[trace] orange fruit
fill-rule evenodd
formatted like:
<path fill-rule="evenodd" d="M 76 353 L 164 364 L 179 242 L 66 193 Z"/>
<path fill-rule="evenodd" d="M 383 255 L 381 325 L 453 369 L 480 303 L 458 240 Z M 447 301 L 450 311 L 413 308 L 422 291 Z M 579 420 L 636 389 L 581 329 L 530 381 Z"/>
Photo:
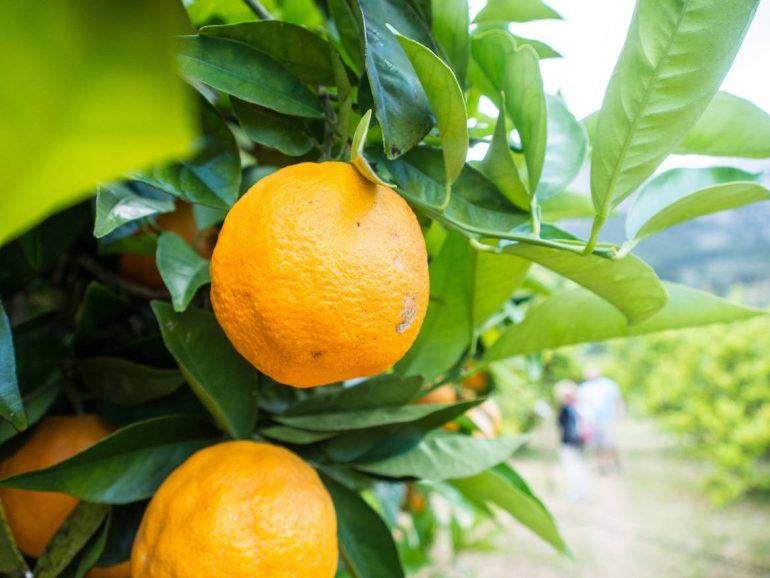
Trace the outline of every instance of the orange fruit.
<path fill-rule="evenodd" d="M 237 350 L 257 368 L 279 382 L 298 387 L 309 387 L 381 373 L 401 358 L 415 340 L 427 309 L 429 286 L 426 249 L 418 221 L 406 202 L 393 190 L 369 182 L 347 163 L 326 162 L 293 164 L 259 180 L 228 212 L 211 262 L 212 304 L 218 321 Z"/>
<path fill-rule="evenodd" d="M 159 488 L 146 511 L 134 543 L 131 559 L 131 577 L 136 578 L 300 578 L 333 578 L 336 572 L 338 557 L 336 513 L 330 497 L 314 469 L 294 454 L 282 447 L 250 441 L 234 441 L 214 445 L 197 452 L 172 473 Z"/>
<path fill-rule="evenodd" d="M 486 373 L 480 371 L 472 374 L 461 382 L 462 386 L 478 393 L 485 393 L 488 388 L 488 377 Z"/>
<path fill-rule="evenodd" d="M 50 467 L 82 451 L 111 433 L 114 429 L 106 422 L 94 414 L 64 417 L 45 417 L 20 449 L 0 464 L 0 478 Z M 11 488 L 0 488 L 0 496 L 10 528 L 21 551 L 32 557 L 39 557 L 45 547 L 78 502 L 76 498 L 62 493 L 29 491 Z"/>
<path fill-rule="evenodd" d="M 100 568 L 93 568 L 86 576 L 86 578 L 130 578 L 130 562 L 127 561 L 113 566 Z"/>
<path fill-rule="evenodd" d="M 425 511 L 428 505 L 428 499 L 424 492 L 411 483 L 408 483 L 406 489 L 406 505 L 414 514 L 420 514 Z"/>
<path fill-rule="evenodd" d="M 414 401 L 417 404 L 451 404 L 456 402 L 458 398 L 454 385 L 450 384 L 445 384 Z"/>

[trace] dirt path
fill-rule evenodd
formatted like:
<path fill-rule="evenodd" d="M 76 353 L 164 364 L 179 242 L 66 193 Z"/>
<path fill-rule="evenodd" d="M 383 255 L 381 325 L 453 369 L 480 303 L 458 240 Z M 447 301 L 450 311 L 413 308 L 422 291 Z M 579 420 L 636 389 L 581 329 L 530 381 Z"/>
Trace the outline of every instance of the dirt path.
<path fill-rule="evenodd" d="M 562 498 L 562 473 L 552 454 L 549 437 L 540 432 L 533 443 L 537 451 L 515 460 L 515 465 L 551 508 L 575 557 L 575 561 L 561 558 L 518 526 L 506 523 L 499 541 L 500 551 L 493 553 L 467 553 L 461 556 L 451 577 L 514 578 L 770 578 L 770 504 L 747 501 L 719 509 L 711 506 L 699 489 L 706 472 L 703 465 L 684 459 L 672 439 L 661 432 L 650 422 L 630 421 L 623 425 L 623 473 L 618 475 L 600 476 L 592 471 L 588 499 L 575 505 Z"/>

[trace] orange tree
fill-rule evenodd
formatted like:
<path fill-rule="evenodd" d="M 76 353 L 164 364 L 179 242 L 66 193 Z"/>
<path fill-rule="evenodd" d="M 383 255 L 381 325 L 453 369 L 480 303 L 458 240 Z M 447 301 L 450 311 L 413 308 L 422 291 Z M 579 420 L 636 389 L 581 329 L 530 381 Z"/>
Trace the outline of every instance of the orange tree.
<path fill-rule="evenodd" d="M 488 517 L 502 509 L 563 553 L 568 551 L 550 514 L 508 461 L 522 439 L 480 437 L 465 413 L 484 402 L 484 395 L 453 396 L 446 384 L 474 383 L 473 373 L 501 374 L 512 359 L 565 345 L 744 319 L 761 313 L 685 287 L 665 284 L 631 251 L 644 237 L 702 215 L 769 199 L 760 176 L 727 167 L 654 172 L 670 152 L 758 158 L 770 156 L 768 115 L 740 98 L 718 91 L 755 12 L 759 0 L 640 0 L 600 112 L 580 123 L 560 97 L 544 92 L 539 59 L 559 56 L 546 45 L 510 34 L 508 23 L 559 17 L 544 3 L 490 0 L 470 23 L 467 0 L 184 1 L 63 0 L 45 5 L 13 0 L 0 4 L 6 29 L 0 41 L 0 126 L 0 244 L 0 416 L 1 498 L 8 513 L 0 524 L 0 572 L 4 575 L 145 577 L 218 576 L 399 577 L 425 560 L 430 531 L 416 552 L 393 543 L 406 482 L 421 481 Z M 633 194 L 622 247 L 599 240 L 604 223 L 619 204 Z M 593 215 L 591 236 L 584 241 L 558 225 L 560 218 Z M 552 292 L 530 275 L 534 264 L 570 281 L 569 289 Z M 91 439 L 78 427 L 59 432 L 62 415 L 103 425 Z M 589 164 L 591 199 L 568 191 L 573 179 Z M 498 118 L 489 118 L 478 106 L 482 96 L 495 103 Z M 484 145 L 484 160 L 468 162 L 469 145 Z M 413 402 L 439 388 L 451 395 Z M 426 500 L 412 500 L 412 510 L 425 511 Z"/>

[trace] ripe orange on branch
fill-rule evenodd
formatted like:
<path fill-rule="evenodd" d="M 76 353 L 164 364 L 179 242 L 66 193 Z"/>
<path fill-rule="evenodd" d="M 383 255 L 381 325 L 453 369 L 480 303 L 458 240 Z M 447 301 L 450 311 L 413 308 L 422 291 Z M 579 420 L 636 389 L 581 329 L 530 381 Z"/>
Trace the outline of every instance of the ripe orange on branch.
<path fill-rule="evenodd" d="M 217 319 L 235 348 L 259 370 L 282 383 L 300 387 L 310 387 L 380 373 L 402 358 L 417 336 L 428 306 L 429 286 L 426 248 L 417 219 L 407 203 L 394 191 L 366 180 L 352 165 L 338 162 L 292 164 L 258 181 L 229 211 L 211 261 L 212 303 Z"/>

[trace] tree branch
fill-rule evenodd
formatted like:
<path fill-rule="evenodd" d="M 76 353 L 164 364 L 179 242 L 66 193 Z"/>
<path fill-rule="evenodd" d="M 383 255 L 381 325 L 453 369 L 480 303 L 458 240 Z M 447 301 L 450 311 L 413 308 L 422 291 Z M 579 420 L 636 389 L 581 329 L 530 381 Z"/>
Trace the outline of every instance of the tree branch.
<path fill-rule="evenodd" d="M 273 17 L 267 9 L 263 6 L 259 0 L 243 0 L 246 5 L 262 20 L 272 20 Z"/>

